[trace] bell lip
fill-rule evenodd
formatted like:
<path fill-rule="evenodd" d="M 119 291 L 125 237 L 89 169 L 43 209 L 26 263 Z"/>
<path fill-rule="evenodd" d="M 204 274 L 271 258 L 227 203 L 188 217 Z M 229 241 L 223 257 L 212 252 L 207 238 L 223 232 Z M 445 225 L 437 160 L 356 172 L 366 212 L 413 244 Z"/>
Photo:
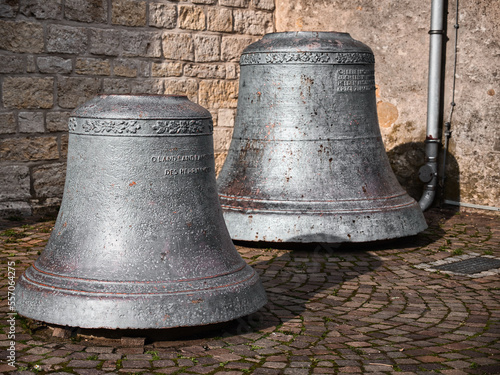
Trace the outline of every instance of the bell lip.
<path fill-rule="evenodd" d="M 318 53 L 373 53 L 372 49 L 362 42 L 352 38 L 350 34 L 346 32 L 324 31 L 287 31 L 283 32 L 275 32 L 266 34 L 259 40 L 246 47 L 241 55 L 255 53 Z"/>
<path fill-rule="evenodd" d="M 194 290 L 173 294 L 163 293 L 153 294 L 145 293 L 136 295 L 125 294 L 104 298 L 93 293 L 84 293 L 76 295 L 67 291 L 55 292 L 50 285 L 38 285 L 33 288 L 22 276 L 16 286 L 16 295 L 20 297 L 16 309 L 20 315 L 51 324 L 89 329 L 163 329 L 207 325 L 231 321 L 258 311 L 268 303 L 267 295 L 257 272 L 246 263 L 245 269 L 252 269 L 252 276 L 234 285 L 219 285 L 217 294 L 212 290 Z"/>
<path fill-rule="evenodd" d="M 286 212 L 272 212 L 249 213 L 242 210 L 223 210 L 224 217 L 231 237 L 233 241 L 281 243 L 367 243 L 414 236 L 428 228 L 427 223 L 418 203 L 414 201 L 411 205 L 390 211 L 379 210 L 374 211 L 338 213 L 332 212 L 318 216 L 304 212 L 291 215 Z M 350 224 L 354 219 L 357 224 Z"/>

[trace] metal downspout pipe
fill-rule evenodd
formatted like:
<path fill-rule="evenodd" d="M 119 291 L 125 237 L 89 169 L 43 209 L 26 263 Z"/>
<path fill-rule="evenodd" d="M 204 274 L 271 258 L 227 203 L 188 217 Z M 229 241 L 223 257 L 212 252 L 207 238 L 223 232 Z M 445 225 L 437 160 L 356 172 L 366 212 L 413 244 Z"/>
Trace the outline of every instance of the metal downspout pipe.
<path fill-rule="evenodd" d="M 443 56 L 444 20 L 444 13 L 445 7 L 444 0 L 432 0 L 431 7 L 431 27 L 430 31 L 429 64 L 427 114 L 427 125 L 425 145 L 425 164 L 420 168 L 419 173 L 420 180 L 425 183 L 423 194 L 419 202 L 420 208 L 424 211 L 431 205 L 436 195 L 436 190 L 438 183 L 438 168 L 437 161 L 440 143 L 439 130 L 440 132 L 439 120 L 441 105 L 442 80 L 441 73 Z"/>

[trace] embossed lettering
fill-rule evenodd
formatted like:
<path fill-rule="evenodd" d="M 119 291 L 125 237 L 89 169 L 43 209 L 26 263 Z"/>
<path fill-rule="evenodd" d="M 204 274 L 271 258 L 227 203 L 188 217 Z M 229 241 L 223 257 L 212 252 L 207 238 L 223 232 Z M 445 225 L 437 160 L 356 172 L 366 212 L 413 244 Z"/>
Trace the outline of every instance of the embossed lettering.
<path fill-rule="evenodd" d="M 337 76 L 337 92 L 355 92 L 370 91 L 375 89 L 375 81 L 374 74 L 373 70 L 361 69 L 339 69 Z"/>
<path fill-rule="evenodd" d="M 203 173 L 207 173 L 211 171 L 211 168 L 209 167 L 199 167 L 197 168 L 184 168 L 179 170 L 179 173 L 182 175 L 194 174 Z"/>
<path fill-rule="evenodd" d="M 151 162 L 166 162 L 187 161 L 200 161 L 213 158 L 215 156 L 212 154 L 195 154 L 191 155 L 155 155 L 150 157 Z"/>

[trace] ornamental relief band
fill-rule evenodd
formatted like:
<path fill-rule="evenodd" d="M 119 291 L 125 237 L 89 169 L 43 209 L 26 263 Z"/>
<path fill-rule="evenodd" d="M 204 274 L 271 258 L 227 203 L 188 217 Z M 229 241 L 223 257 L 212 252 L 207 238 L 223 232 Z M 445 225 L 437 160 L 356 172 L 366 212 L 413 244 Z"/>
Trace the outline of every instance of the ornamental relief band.
<path fill-rule="evenodd" d="M 99 135 L 102 134 L 130 136 L 130 135 L 169 136 L 196 135 L 210 135 L 213 131 L 213 119 L 199 119 L 148 120 L 96 119 L 87 119 L 71 117 L 68 124 L 68 128 L 71 133 Z"/>
<path fill-rule="evenodd" d="M 373 64 L 375 61 L 373 53 L 341 53 L 305 52 L 288 52 L 286 53 L 260 53 L 242 54 L 240 61 L 240 65 L 271 64 L 293 64 L 298 63 L 327 64 Z"/>

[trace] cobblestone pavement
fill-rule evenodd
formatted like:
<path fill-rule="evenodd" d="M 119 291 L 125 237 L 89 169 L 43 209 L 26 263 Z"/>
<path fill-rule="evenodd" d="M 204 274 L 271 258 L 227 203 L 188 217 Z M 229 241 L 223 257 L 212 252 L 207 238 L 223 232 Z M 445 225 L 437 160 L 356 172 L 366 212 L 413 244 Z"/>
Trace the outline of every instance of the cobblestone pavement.
<path fill-rule="evenodd" d="M 500 374 L 500 277 L 497 269 L 469 275 L 452 273 L 434 267 L 468 259 L 500 260 L 500 215 L 474 212 L 456 212 L 434 209 L 425 214 L 430 228 L 417 236 L 387 242 L 334 246 L 324 244 L 302 245 L 293 249 L 238 246 L 239 253 L 260 273 L 270 302 L 257 313 L 236 321 L 207 328 L 150 331 L 68 330 L 49 326 L 16 316 L 16 369 L 7 364 L 9 341 L 7 263 L 15 261 L 16 277 L 34 261 L 45 245 L 54 222 L 1 222 L 0 254 L 2 278 L 0 307 L 1 319 L 0 336 L 1 354 L 0 373 L 35 374 L 73 374 L 88 375 L 109 373 L 160 374 L 322 374 L 341 373 L 386 374 Z"/>

